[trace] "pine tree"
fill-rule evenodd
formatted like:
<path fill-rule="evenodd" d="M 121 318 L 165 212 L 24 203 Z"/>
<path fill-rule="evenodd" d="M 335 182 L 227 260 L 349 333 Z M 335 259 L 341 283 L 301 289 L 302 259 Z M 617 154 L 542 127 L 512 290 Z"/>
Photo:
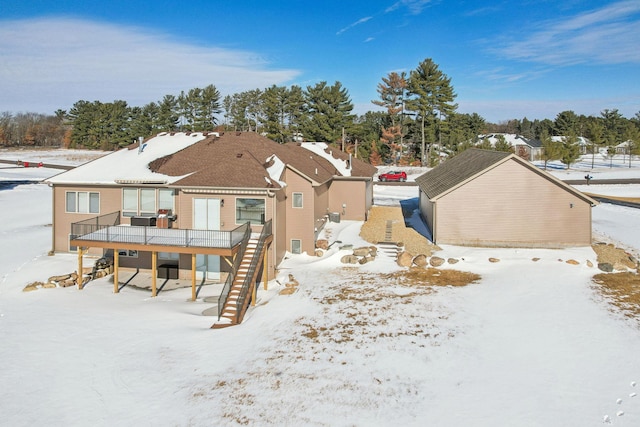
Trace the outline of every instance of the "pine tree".
<path fill-rule="evenodd" d="M 443 73 L 430 57 L 419 63 L 417 69 L 411 71 L 408 81 L 408 94 L 410 98 L 406 103 L 408 109 L 415 112 L 420 123 L 420 136 L 422 165 L 426 165 L 425 151 L 426 147 L 426 129 L 428 125 L 432 130 L 431 134 L 440 136 L 441 129 L 437 128 L 440 120 L 455 111 L 457 105 L 452 103 L 456 96 L 451 85 L 451 79 Z M 436 139 L 432 137 L 429 147 L 429 158 L 431 158 L 431 151 Z"/>
<path fill-rule="evenodd" d="M 312 86 L 307 86 L 305 93 L 305 111 L 306 115 L 301 127 L 306 140 L 329 142 L 330 143 L 337 143 L 341 141 L 343 136 L 343 131 L 348 133 L 353 126 L 354 116 L 350 113 L 353 109 L 353 105 L 349 97 L 347 89 L 342 87 L 341 83 L 336 81 L 333 86 L 328 86 L 326 82 L 324 81 Z"/>

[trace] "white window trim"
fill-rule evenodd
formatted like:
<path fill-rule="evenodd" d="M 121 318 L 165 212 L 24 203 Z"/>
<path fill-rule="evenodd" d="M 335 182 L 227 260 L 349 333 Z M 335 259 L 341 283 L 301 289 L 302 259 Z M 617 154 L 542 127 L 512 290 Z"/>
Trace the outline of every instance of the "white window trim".
<path fill-rule="evenodd" d="M 165 207 L 161 207 L 160 204 L 161 199 L 160 194 L 162 190 L 168 190 L 172 192 L 172 205 L 169 209 L 175 212 L 175 205 L 176 197 L 175 190 L 170 188 L 161 188 L 139 187 L 122 187 L 121 210 L 123 216 L 128 217 L 146 214 L 147 215 L 156 213 L 160 209 L 168 209 Z M 155 208 L 153 212 L 149 211 L 141 211 L 142 199 L 142 190 L 155 190 L 155 198 L 154 200 Z M 136 190 L 136 206 L 135 213 L 133 209 L 125 209 L 125 190 Z"/>
<path fill-rule="evenodd" d="M 302 240 L 300 239 L 291 239 L 290 243 L 291 253 L 294 254 L 302 254 Z M 299 242 L 299 252 L 294 252 L 293 242 Z"/>
<path fill-rule="evenodd" d="M 304 194 L 301 192 L 293 192 L 292 195 L 292 208 L 300 209 L 304 207 Z M 300 195 L 300 206 L 296 206 L 295 202 L 296 198 L 296 195 Z"/>
<path fill-rule="evenodd" d="M 65 197 L 64 201 L 65 205 L 65 213 L 88 214 L 100 214 L 100 192 L 94 191 L 65 191 Z M 80 211 L 79 206 L 80 197 L 78 195 L 82 193 L 87 195 L 86 202 L 87 208 L 86 212 Z M 68 210 L 67 198 L 70 193 L 75 194 L 75 210 L 71 211 Z M 93 194 L 97 195 L 98 199 L 98 207 L 97 212 L 91 212 L 91 195 Z"/>

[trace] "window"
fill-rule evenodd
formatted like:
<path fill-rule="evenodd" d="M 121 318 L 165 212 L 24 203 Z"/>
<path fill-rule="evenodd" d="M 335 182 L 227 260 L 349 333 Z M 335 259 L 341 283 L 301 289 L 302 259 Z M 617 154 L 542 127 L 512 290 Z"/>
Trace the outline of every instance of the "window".
<path fill-rule="evenodd" d="M 132 217 L 138 215 L 150 215 L 156 214 L 159 209 L 167 209 L 174 211 L 174 189 L 136 188 L 123 188 L 123 194 L 122 215 L 125 217 Z"/>
<path fill-rule="evenodd" d="M 137 258 L 138 256 L 138 251 L 134 250 L 118 250 L 118 255 L 122 257 L 128 257 Z"/>
<path fill-rule="evenodd" d="M 241 224 L 248 222 L 252 224 L 264 224 L 265 220 L 265 199 L 236 198 L 236 223 Z"/>
<path fill-rule="evenodd" d="M 99 193 L 95 192 L 66 192 L 66 212 L 73 213 L 99 213 L 100 197 Z"/>
<path fill-rule="evenodd" d="M 301 254 L 301 240 L 297 239 L 292 239 L 291 242 L 291 252 L 294 254 Z"/>
<path fill-rule="evenodd" d="M 154 214 L 157 212 L 156 205 L 156 189 L 148 189 L 140 189 L 140 214 Z"/>
<path fill-rule="evenodd" d="M 158 252 L 158 259 L 165 260 L 173 260 L 178 261 L 179 259 L 179 253 L 169 252 Z"/>
<path fill-rule="evenodd" d="M 294 192 L 292 195 L 293 200 L 292 205 L 295 208 L 302 208 L 303 206 L 303 193 L 298 193 Z"/>

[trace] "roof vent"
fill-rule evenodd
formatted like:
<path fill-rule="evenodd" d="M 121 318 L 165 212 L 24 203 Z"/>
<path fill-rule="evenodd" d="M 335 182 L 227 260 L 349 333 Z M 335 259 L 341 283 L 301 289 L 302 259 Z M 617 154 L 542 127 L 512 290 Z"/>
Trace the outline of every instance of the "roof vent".
<path fill-rule="evenodd" d="M 236 156 L 237 158 L 241 158 L 243 154 L 244 153 L 237 153 Z"/>

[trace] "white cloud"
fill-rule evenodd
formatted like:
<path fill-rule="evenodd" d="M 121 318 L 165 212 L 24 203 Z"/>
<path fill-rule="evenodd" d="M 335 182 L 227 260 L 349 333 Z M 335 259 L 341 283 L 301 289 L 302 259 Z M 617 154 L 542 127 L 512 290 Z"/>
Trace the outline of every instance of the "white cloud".
<path fill-rule="evenodd" d="M 356 26 L 364 23 L 368 21 L 373 18 L 371 16 L 367 16 L 362 18 L 358 20 L 339 30 L 336 34 L 336 35 L 340 35 Z"/>
<path fill-rule="evenodd" d="M 143 29 L 69 18 L 49 18 L 18 21 L 4 21 L 0 27 L 0 111 L 30 111 L 51 113 L 58 108 L 66 109 L 79 100 L 98 100 L 106 102 L 121 99 L 132 105 L 140 105 L 159 100 L 167 93 L 177 95 L 183 90 L 214 84 L 222 94 L 286 83 L 299 75 L 300 71 L 294 69 L 270 70 L 268 61 L 253 52 L 204 46 L 182 40 L 173 40 L 170 35 Z"/>
<path fill-rule="evenodd" d="M 585 12 L 568 19 L 556 20 L 542 25 L 539 30 L 533 31 L 520 40 L 506 43 L 494 49 L 495 52 L 508 58 L 556 65 L 567 65 L 591 62 L 609 64 L 640 63 L 640 34 L 637 30 L 640 26 L 640 2 L 633 0 L 617 2 L 589 12 Z"/>
<path fill-rule="evenodd" d="M 401 8 L 407 8 L 411 14 L 416 15 L 420 14 L 427 5 L 433 1 L 431 0 L 400 0 L 389 6 L 385 11 L 385 13 L 391 12 Z"/>

